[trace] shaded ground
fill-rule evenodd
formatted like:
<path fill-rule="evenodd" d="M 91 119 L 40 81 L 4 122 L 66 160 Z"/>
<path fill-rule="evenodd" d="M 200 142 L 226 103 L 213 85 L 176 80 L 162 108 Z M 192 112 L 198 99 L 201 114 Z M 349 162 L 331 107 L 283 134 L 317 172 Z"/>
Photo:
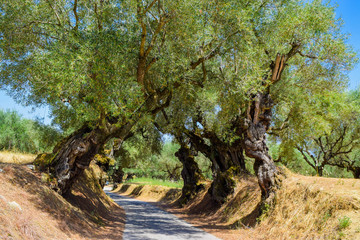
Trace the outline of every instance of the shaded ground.
<path fill-rule="evenodd" d="M 76 185 L 71 194 L 66 199 L 59 195 L 49 188 L 45 183 L 41 181 L 41 174 L 35 172 L 24 166 L 8 164 L 0 164 L 0 239 L 26 239 L 30 240 L 34 239 L 70 239 L 74 240 L 93 239 L 121 239 L 123 229 L 125 220 L 124 211 L 113 203 L 99 188 L 96 190 L 94 181 L 89 180 L 89 185 L 79 181 Z M 82 178 L 87 178 L 93 175 L 93 171 L 88 169 Z M 99 195 L 98 190 L 102 192 Z"/>
<path fill-rule="evenodd" d="M 125 240 L 149 240 L 153 239 L 184 240 L 192 239 L 203 240 L 216 240 L 217 238 L 201 230 L 194 227 L 182 220 L 148 203 L 112 193 L 108 193 L 111 198 L 122 207 L 125 209 L 126 215 L 126 223 L 123 238 Z"/>

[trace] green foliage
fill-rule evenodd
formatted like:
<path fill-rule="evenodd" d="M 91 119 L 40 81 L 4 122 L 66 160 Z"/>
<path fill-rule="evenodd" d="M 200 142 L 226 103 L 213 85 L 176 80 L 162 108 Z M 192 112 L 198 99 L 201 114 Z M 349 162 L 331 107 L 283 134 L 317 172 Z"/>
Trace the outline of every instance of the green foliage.
<path fill-rule="evenodd" d="M 346 216 L 343 217 L 338 219 L 339 220 L 338 229 L 340 231 L 341 231 L 346 228 L 350 226 L 351 222 L 350 218 Z"/>
<path fill-rule="evenodd" d="M 190 86 L 192 74 L 185 74 L 191 62 L 200 57 L 199 43 L 213 39 L 213 44 L 220 43 L 229 30 L 219 28 L 215 32 L 206 14 L 198 11 L 209 7 L 208 1 L 164 1 L 151 4 L 152 1 L 78 1 L 76 6 L 74 1 L 64 0 L 50 3 L 46 0 L 34 1 L 18 1 L 6 0 L 1 2 L 0 29 L 1 34 L 0 51 L 2 61 L 0 65 L 0 86 L 4 86 L 18 100 L 25 104 L 37 104 L 46 103 L 50 105 L 54 120 L 64 128 L 81 126 L 84 122 L 104 120 L 109 115 L 119 120 L 117 124 L 121 126 L 128 119 L 140 119 L 144 114 L 136 114 L 150 93 L 166 88 L 172 89 L 175 82 L 187 75 L 184 85 Z M 211 11 L 216 10 L 216 5 L 210 4 Z M 139 55 L 143 56 L 143 62 L 139 61 Z M 217 36 L 212 37 L 213 31 Z"/>
<path fill-rule="evenodd" d="M 213 178 L 211 167 L 212 165 L 211 161 L 208 160 L 203 154 L 199 152 L 197 156 L 195 156 L 195 161 L 197 162 L 200 169 L 203 175 L 206 179 L 208 179 L 212 180 Z"/>
<path fill-rule="evenodd" d="M 167 180 L 156 179 L 152 178 L 140 177 L 138 177 L 130 180 L 128 180 L 125 182 L 132 183 L 136 183 L 142 185 L 153 185 L 164 186 L 174 188 L 182 188 L 183 184 L 183 181 L 175 182 Z"/>
<path fill-rule="evenodd" d="M 261 215 L 258 217 L 257 217 L 256 221 L 259 223 L 268 217 L 271 210 L 271 206 L 267 203 L 264 203 L 261 207 Z"/>
<path fill-rule="evenodd" d="M 173 95 L 168 115 L 173 121 L 166 127 L 165 132 L 174 132 L 191 127 L 200 111 L 207 128 L 228 142 L 233 142 L 240 137 L 231 126 L 235 120 L 241 126 L 253 94 L 264 91 L 268 87 L 274 101 L 272 131 L 277 136 L 275 142 L 281 142 L 277 156 L 286 156 L 285 163 L 299 169 L 303 165 L 295 148 L 299 144 L 312 144 L 312 140 L 330 132 L 342 123 L 337 116 L 350 119 L 352 106 L 342 99 L 342 91 L 346 85 L 348 71 L 352 69 L 357 60 L 355 53 L 346 43 L 347 37 L 341 30 L 341 20 L 335 18 L 333 5 L 320 1 L 302 1 L 298 0 L 268 1 L 223 0 L 215 1 L 196 0 L 152 1 L 79 1 L 77 6 L 71 0 L 51 1 L 40 1 L 3 0 L 0 4 L 0 87 L 6 88 L 17 100 L 27 104 L 49 104 L 55 121 L 65 129 L 76 128 L 86 122 L 119 127 L 131 123 L 140 129 L 153 121 L 152 114 L 154 106 L 165 101 L 154 97 L 154 103 L 145 106 L 149 111 L 141 112 L 144 101 L 165 88 Z M 159 141 L 148 142 L 135 137 L 127 140 L 123 145 L 115 168 L 136 168 L 165 176 L 165 172 L 178 166 L 171 154 L 174 148 L 165 149 L 160 155 Z M 278 54 L 289 56 L 294 46 L 298 46 L 295 53 L 288 59 L 280 80 L 275 83 L 270 82 L 271 68 Z"/>
<path fill-rule="evenodd" d="M 313 170 L 307 166 L 301 156 L 294 147 L 300 142 L 305 141 L 310 136 L 314 137 L 331 131 L 333 119 L 337 116 L 348 116 L 352 107 L 344 101 L 342 93 L 346 86 L 348 71 L 352 69 L 357 61 L 357 56 L 350 46 L 346 44 L 347 36 L 341 32 L 342 20 L 335 18 L 334 9 L 330 4 L 319 1 L 307 1 L 288 0 L 280 2 L 272 1 L 218 1 L 198 8 L 207 17 L 203 29 L 206 34 L 201 45 L 199 55 L 206 57 L 211 55 L 211 50 L 215 49 L 219 40 L 223 41 L 214 58 L 210 58 L 192 74 L 187 72 L 183 80 L 186 83 L 175 90 L 172 103 L 167 111 L 168 118 L 173 119 L 165 128 L 165 132 L 182 132 L 182 129 L 193 129 L 199 115 L 209 131 L 214 132 L 227 142 L 233 142 L 242 136 L 233 128 L 235 120 L 241 126 L 251 99 L 255 93 L 264 91 L 267 85 L 274 101 L 272 131 L 277 137 L 275 141 L 281 142 L 278 156 L 286 156 L 287 166 L 291 165 L 300 170 L 305 166 L 305 172 L 312 174 Z M 288 60 L 279 82 L 271 83 L 268 79 L 277 54 L 288 54 L 296 42 L 299 46 L 296 53 Z M 162 116 L 158 116 L 158 122 L 167 123 Z M 204 125 L 197 128 L 198 132 L 205 129 Z M 344 109 L 340 114 L 336 109 Z M 211 27 L 206 26 L 210 21 Z"/>
<path fill-rule="evenodd" d="M 164 172 L 165 174 L 166 179 L 174 180 L 179 181 L 181 177 L 182 164 L 179 161 L 175 155 L 176 151 L 178 151 L 179 147 L 179 145 L 169 142 L 165 142 L 163 145 L 161 152 L 156 158 L 154 165 L 158 170 Z"/>
<path fill-rule="evenodd" d="M 349 170 L 358 165 L 357 162 L 356 153 L 360 146 L 360 124 L 359 120 L 360 114 L 360 105 L 356 102 L 355 93 L 333 93 L 321 97 L 319 100 L 318 114 L 322 114 L 321 120 L 312 120 L 308 118 L 296 123 L 302 127 L 301 129 L 294 125 L 290 122 L 286 122 L 288 130 L 283 130 L 279 132 L 275 132 L 281 141 L 278 154 L 282 156 L 282 162 L 286 165 L 297 165 L 301 168 L 302 163 L 306 163 L 305 165 L 311 166 L 316 172 L 320 171 L 321 175 L 324 169 L 324 175 L 342 177 L 350 175 L 341 170 L 330 166 L 338 167 Z M 309 120 L 309 126 L 304 125 Z"/>
<path fill-rule="evenodd" d="M 135 59 L 135 52 L 128 49 L 137 47 L 131 44 L 132 38 L 123 32 L 127 30 L 117 31 L 111 30 L 120 27 L 115 19 L 123 19 L 125 12 L 116 10 L 115 5 L 105 2 L 102 6 L 98 6 L 103 26 L 103 31 L 99 30 L 95 20 L 98 13 L 87 11 L 95 6 L 89 2 L 79 1 L 78 10 L 78 27 L 74 27 L 73 5 L 68 1 L 59 1 L 52 3 L 45 1 L 2 1 L 0 7 L 3 13 L 0 19 L 3 38 L 1 46 L 3 58 L 1 76 L 1 82 L 11 87 L 12 94 L 20 92 L 27 93 L 23 95 L 15 95 L 17 99 L 32 103 L 38 103 L 45 102 L 51 105 L 55 121 L 65 126 L 78 125 L 84 120 L 90 120 L 98 117 L 101 111 L 106 106 L 110 112 L 114 103 L 113 96 L 120 101 L 130 94 L 137 94 L 138 90 L 135 85 L 131 88 L 132 78 L 128 77 L 124 71 L 125 63 L 133 63 L 129 57 L 125 60 L 118 46 L 123 46 L 128 48 L 127 58 L 132 53 Z M 128 19 L 123 20 L 133 25 L 135 19 Z M 127 98 L 130 106 L 132 103 L 131 98 Z M 92 74 L 98 76 L 93 79 Z M 127 38 L 121 38 L 121 36 L 128 36 Z M 122 90 L 127 87 L 127 91 Z M 119 82 L 120 77 L 123 81 Z"/>
<path fill-rule="evenodd" d="M 0 150 L 16 151 L 30 153 L 36 153 L 40 152 L 51 151 L 53 146 L 61 139 L 61 135 L 60 131 L 54 128 L 32 120 L 24 119 L 17 113 L 13 111 L 4 111 L 0 110 Z"/>
<path fill-rule="evenodd" d="M 136 135 L 125 142 L 122 146 L 116 159 L 114 169 L 122 168 L 125 174 L 132 174 L 138 177 L 143 177 L 160 179 L 164 180 L 181 181 L 181 176 L 182 164 L 175 155 L 180 146 L 178 144 L 167 141 L 162 143 L 159 138 L 154 139 L 150 133 L 146 133 L 147 138 L 145 140 L 142 136 Z M 211 162 L 201 154 L 195 157 L 195 159 L 198 163 L 200 168 L 208 179 L 212 179 L 211 166 Z M 112 168 L 109 173 L 111 175 L 114 170 Z M 159 133 L 153 132 L 151 133 L 157 135 Z M 150 147 L 155 144 L 157 147 Z M 152 143 L 154 141 L 157 143 Z"/>
<path fill-rule="evenodd" d="M 179 146 L 175 144 L 169 142 L 159 146 L 160 148 L 155 151 L 151 151 L 148 147 L 149 147 L 149 139 L 145 140 L 143 138 L 137 138 L 133 139 L 129 139 L 129 141 L 125 142 L 123 148 L 127 155 L 124 154 L 118 158 L 118 162 L 122 166 L 125 173 L 129 174 L 133 174 L 138 177 L 146 177 L 162 179 L 176 180 L 176 181 L 180 180 L 181 164 L 174 155 L 177 150 Z M 144 143 L 146 140 L 147 144 Z"/>

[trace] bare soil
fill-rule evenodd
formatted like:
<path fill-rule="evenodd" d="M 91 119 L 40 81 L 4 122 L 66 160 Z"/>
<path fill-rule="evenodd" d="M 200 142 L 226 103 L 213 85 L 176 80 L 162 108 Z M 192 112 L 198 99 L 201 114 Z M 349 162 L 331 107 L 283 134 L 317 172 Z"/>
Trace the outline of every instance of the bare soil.
<path fill-rule="evenodd" d="M 80 180 L 76 184 L 71 193 L 65 198 L 61 196 L 49 188 L 39 172 L 37 173 L 24 166 L 11 164 L 0 164 L 0 239 L 98 239 L 121 239 L 122 233 L 124 229 L 125 219 L 125 214 L 123 210 L 111 201 L 99 188 L 94 181 L 89 180 L 95 173 L 91 170 L 87 170 Z M 84 184 L 84 179 L 88 179 L 89 184 Z"/>

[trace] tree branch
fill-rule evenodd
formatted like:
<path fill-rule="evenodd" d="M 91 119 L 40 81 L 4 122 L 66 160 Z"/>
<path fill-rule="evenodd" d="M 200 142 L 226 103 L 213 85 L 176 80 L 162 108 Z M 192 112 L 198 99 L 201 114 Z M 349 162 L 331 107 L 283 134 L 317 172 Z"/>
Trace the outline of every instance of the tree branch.
<path fill-rule="evenodd" d="M 303 151 L 303 149 L 298 146 L 296 146 L 297 150 L 301 153 L 304 159 L 312 168 L 316 170 L 316 166 L 310 162 L 310 161 L 306 155 Z"/>
<path fill-rule="evenodd" d="M 291 43 L 292 47 L 289 52 L 285 55 L 283 55 L 277 54 L 275 61 L 275 62 L 272 63 L 272 70 L 271 83 L 273 83 L 273 84 L 279 81 L 281 77 L 281 75 L 285 67 L 287 61 L 291 58 L 297 53 L 299 48 L 301 47 L 301 43 L 297 41 L 293 41 L 295 42 Z"/>
<path fill-rule="evenodd" d="M 208 60 L 216 56 L 219 50 L 224 43 L 230 38 L 240 32 L 239 30 L 230 34 L 222 41 L 212 50 L 211 49 L 210 53 L 203 57 L 199 58 L 196 62 L 192 62 L 190 65 L 190 69 L 194 69 L 199 65 Z"/>
<path fill-rule="evenodd" d="M 153 0 L 147 8 L 146 6 L 146 8 L 142 14 L 145 15 L 152 7 L 158 0 Z"/>
<path fill-rule="evenodd" d="M 301 51 L 297 51 L 297 52 L 300 56 L 309 58 L 313 59 L 317 59 L 317 57 L 315 56 L 310 55 L 302 53 Z"/>
<path fill-rule="evenodd" d="M 152 49 L 154 44 L 155 44 L 157 37 L 157 36 L 160 32 L 163 27 L 168 21 L 166 21 L 167 17 L 160 17 L 160 21 L 154 33 L 153 34 L 152 38 L 149 44 L 149 45 L 146 50 L 144 56 L 148 56 Z"/>
<path fill-rule="evenodd" d="M 101 20 L 98 13 L 98 7 L 96 2 L 94 5 L 94 10 L 98 23 L 98 30 L 101 31 L 102 29 L 102 25 Z M 101 2 L 102 4 L 102 1 Z"/>
<path fill-rule="evenodd" d="M 73 11 L 75 18 L 75 23 L 74 30 L 78 30 L 78 27 L 79 17 L 77 13 L 77 6 L 78 0 L 74 0 L 74 4 Z"/>
<path fill-rule="evenodd" d="M 61 26 L 62 24 L 61 20 L 57 12 L 53 6 L 51 4 L 49 0 L 46 0 L 48 4 L 55 14 L 58 21 L 58 26 Z"/>

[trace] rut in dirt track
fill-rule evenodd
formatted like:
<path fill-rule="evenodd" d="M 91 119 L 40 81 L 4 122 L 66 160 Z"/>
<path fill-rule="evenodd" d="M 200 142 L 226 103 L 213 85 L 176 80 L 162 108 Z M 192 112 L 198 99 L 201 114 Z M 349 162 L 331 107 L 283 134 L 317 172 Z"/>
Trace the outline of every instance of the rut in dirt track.
<path fill-rule="evenodd" d="M 108 191 L 105 191 L 116 203 L 123 207 L 126 213 L 126 219 L 125 230 L 123 234 L 123 239 L 126 240 L 169 240 L 188 240 L 192 239 L 201 240 L 220 240 L 212 235 L 194 227 L 173 215 L 162 210 L 148 203 L 119 195 Z"/>

